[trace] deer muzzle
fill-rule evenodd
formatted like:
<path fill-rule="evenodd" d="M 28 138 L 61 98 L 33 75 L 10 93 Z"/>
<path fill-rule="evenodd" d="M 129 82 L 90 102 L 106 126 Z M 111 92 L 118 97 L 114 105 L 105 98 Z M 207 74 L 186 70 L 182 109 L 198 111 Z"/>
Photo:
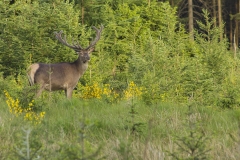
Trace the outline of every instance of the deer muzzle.
<path fill-rule="evenodd" d="M 88 61 L 90 61 L 90 57 L 91 56 L 87 55 L 83 57 L 83 62 L 86 63 Z"/>

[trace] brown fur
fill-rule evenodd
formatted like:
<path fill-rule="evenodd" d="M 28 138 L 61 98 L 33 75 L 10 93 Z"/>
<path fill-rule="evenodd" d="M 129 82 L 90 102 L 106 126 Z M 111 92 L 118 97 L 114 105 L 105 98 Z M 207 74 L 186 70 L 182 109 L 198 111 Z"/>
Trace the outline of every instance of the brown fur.
<path fill-rule="evenodd" d="M 61 34 L 63 32 L 56 33 L 56 36 L 59 41 L 65 45 L 75 50 L 78 55 L 78 59 L 75 61 L 71 63 L 65 62 L 53 64 L 35 63 L 29 66 L 27 74 L 30 85 L 38 84 L 40 87 L 38 91 L 36 96 L 39 97 L 41 94 L 43 90 L 53 91 L 60 90 L 64 90 L 67 98 L 71 98 L 73 90 L 76 86 L 80 78 L 84 73 L 88 67 L 88 63 L 90 59 L 90 54 L 94 49 L 95 44 L 96 44 L 100 37 L 100 34 L 103 28 L 103 25 L 99 30 L 95 28 L 93 28 L 97 31 L 97 35 L 95 39 L 90 45 L 90 46 L 85 49 L 81 49 L 83 48 L 79 45 L 77 47 L 76 45 L 70 46 L 66 41 L 66 39 L 62 39 Z"/>

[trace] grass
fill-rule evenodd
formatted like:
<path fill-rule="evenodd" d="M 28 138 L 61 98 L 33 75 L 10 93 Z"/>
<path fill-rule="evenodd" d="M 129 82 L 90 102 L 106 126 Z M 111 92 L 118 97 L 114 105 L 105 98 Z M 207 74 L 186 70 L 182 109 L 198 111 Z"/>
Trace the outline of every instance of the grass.
<path fill-rule="evenodd" d="M 42 123 L 34 126 L 30 126 L 32 130 L 30 134 L 30 140 L 32 140 L 30 147 L 36 148 L 41 144 L 41 149 L 37 154 L 44 159 L 76 159 L 84 155 L 92 155 L 100 149 L 92 159 L 142 159 L 146 160 L 163 159 L 173 159 L 168 153 L 176 152 L 177 148 L 176 141 L 176 136 L 180 137 L 188 134 L 187 120 L 196 121 L 200 123 L 201 132 L 204 136 L 210 138 L 207 146 L 210 150 L 208 154 L 209 159 L 238 159 L 239 135 L 238 119 L 240 114 L 240 110 L 215 110 L 217 109 L 201 106 L 193 106 L 193 112 L 190 116 L 187 114 L 189 110 L 188 106 L 180 104 L 159 103 L 154 105 L 148 106 L 140 101 L 135 102 L 135 112 L 133 120 L 130 112 L 132 103 L 127 101 L 123 101 L 113 104 L 106 103 L 98 99 L 87 100 L 71 99 L 73 100 L 62 99 L 53 102 L 49 101 L 43 110 L 47 112 Z M 20 159 L 18 154 L 14 154 L 16 151 L 16 146 L 20 146 L 23 135 L 22 128 L 29 128 L 30 125 L 24 121 L 22 117 L 15 117 L 8 112 L 8 108 L 3 96 L 0 101 L 0 141 L 1 145 L 0 152 L 0 159 Z M 131 126 L 138 123 L 142 123 L 141 124 L 135 134 L 131 134 Z M 85 127 L 81 127 L 84 121 Z"/>

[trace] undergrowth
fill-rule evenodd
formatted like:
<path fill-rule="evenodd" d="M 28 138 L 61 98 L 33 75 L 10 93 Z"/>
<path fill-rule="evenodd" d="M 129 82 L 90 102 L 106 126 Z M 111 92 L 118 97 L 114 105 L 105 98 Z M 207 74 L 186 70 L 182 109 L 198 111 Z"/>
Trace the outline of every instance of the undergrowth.
<path fill-rule="evenodd" d="M 3 159 L 10 158 L 20 159 L 25 157 L 44 159 L 59 159 L 63 158 L 68 159 L 157 159 L 170 159 L 174 158 L 179 159 L 204 158 L 208 159 L 217 155 L 225 159 L 231 159 L 231 157 L 237 157 L 237 153 L 227 151 L 239 146 L 238 139 L 238 124 L 236 111 L 217 111 L 212 108 L 196 105 L 193 112 L 190 113 L 187 106 L 168 103 L 159 103 L 154 106 L 147 106 L 139 100 L 131 101 L 126 100 L 119 103 L 110 104 L 96 99 L 85 101 L 73 98 L 71 101 L 65 99 L 60 100 L 56 103 L 51 102 L 47 103 L 45 116 L 40 124 L 34 125 L 29 124 L 19 117 L 13 117 L 8 110 L 8 106 L 4 102 L 0 112 L 1 154 Z M 30 147 L 30 152 L 25 151 Z M 30 125 L 30 129 L 25 127 Z M 230 135 L 236 139 L 230 138 Z"/>

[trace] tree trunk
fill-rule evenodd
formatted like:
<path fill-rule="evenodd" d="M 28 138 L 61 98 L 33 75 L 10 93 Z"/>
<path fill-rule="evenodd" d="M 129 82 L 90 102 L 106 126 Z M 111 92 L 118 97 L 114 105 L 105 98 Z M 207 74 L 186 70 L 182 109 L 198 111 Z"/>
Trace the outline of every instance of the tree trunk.
<path fill-rule="evenodd" d="M 192 40 L 194 40 L 194 35 L 193 30 L 194 32 L 193 21 L 193 1 L 192 0 L 188 0 L 188 11 L 189 25 L 189 36 L 190 40 L 194 41 Z"/>
<path fill-rule="evenodd" d="M 236 47 L 238 50 L 239 44 L 239 19 L 235 19 L 236 23 L 237 36 L 236 39 Z M 237 13 L 240 13 L 240 0 L 236 2 L 237 8 Z"/>
<path fill-rule="evenodd" d="M 233 50 L 233 20 L 230 19 L 230 21 L 229 28 L 230 26 L 229 31 L 229 37 L 230 45 L 230 49 Z M 230 14 L 232 14 L 231 10 L 230 9 Z"/>
<path fill-rule="evenodd" d="M 173 7 L 174 7 L 175 3 L 174 4 L 174 0 L 169 0 L 170 5 Z"/>
<path fill-rule="evenodd" d="M 222 11 L 221 0 L 218 0 L 218 16 L 219 28 L 222 29 Z M 223 38 L 223 33 L 221 33 L 220 36 L 220 42 Z"/>
<path fill-rule="evenodd" d="M 238 45 L 239 41 L 238 42 L 239 34 L 239 23 L 237 18 L 234 18 L 235 23 L 234 34 L 234 41 L 235 49 L 234 47 L 235 51 L 237 47 L 238 49 Z M 236 1 L 235 5 L 236 13 L 235 13 L 236 15 L 239 11 L 239 1 Z"/>
<path fill-rule="evenodd" d="M 234 33 L 235 35 L 234 28 L 234 24 L 235 26 L 234 21 L 234 20 L 231 15 L 234 15 L 235 12 L 233 11 L 233 7 L 231 7 L 235 5 L 235 2 L 230 1 L 229 6 L 229 11 L 230 15 L 229 20 L 229 38 L 230 46 L 230 50 L 234 51 L 235 50 L 235 46 L 234 42 L 235 44 Z"/>
<path fill-rule="evenodd" d="M 216 6 L 216 0 L 212 0 L 213 6 L 213 18 L 215 19 L 214 22 L 214 27 L 218 26 L 217 25 L 216 21 L 217 19 Z"/>

